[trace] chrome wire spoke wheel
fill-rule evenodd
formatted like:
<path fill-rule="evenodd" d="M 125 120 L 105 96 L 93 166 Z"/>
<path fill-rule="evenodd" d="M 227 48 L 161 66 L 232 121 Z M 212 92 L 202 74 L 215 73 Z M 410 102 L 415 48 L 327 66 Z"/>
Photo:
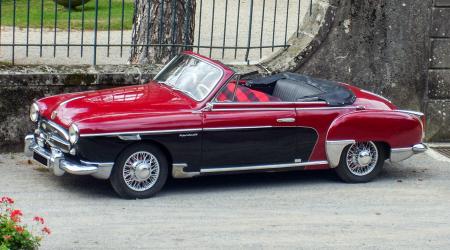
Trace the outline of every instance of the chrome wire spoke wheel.
<path fill-rule="evenodd" d="M 351 173 L 357 176 L 364 176 L 370 174 L 375 168 L 377 164 L 378 160 L 379 154 L 378 150 L 376 146 L 373 142 L 369 141 L 370 142 L 358 142 L 351 145 L 347 152 L 346 157 L 346 163 L 347 167 Z"/>
<path fill-rule="evenodd" d="M 153 187 L 157 181 L 160 174 L 160 165 L 156 157 L 152 154 L 148 152 L 144 151 L 140 151 L 134 153 L 127 158 L 124 165 L 122 173 L 126 185 L 131 189 L 135 191 L 145 191 Z"/>

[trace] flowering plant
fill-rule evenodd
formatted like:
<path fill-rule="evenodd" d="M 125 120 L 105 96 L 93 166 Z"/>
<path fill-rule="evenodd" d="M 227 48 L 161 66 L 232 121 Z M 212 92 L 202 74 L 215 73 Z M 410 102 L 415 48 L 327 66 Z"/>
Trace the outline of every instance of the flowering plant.
<path fill-rule="evenodd" d="M 14 200 L 8 197 L 2 197 L 0 200 L 0 250 L 17 249 L 37 249 L 40 245 L 40 243 L 44 236 L 48 235 L 51 233 L 50 229 L 46 226 L 43 218 L 38 216 L 33 217 L 34 226 L 29 230 L 28 226 L 22 223 L 23 214 L 21 210 L 15 209 L 13 208 Z M 39 231 L 36 234 L 35 231 Z"/>

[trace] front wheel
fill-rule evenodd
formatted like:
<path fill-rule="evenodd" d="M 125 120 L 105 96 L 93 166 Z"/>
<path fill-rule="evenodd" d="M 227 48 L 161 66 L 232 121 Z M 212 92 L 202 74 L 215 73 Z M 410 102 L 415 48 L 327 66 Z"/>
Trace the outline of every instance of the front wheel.
<path fill-rule="evenodd" d="M 143 198 L 149 198 L 161 190 L 167 180 L 168 172 L 168 163 L 164 154 L 155 146 L 143 144 L 128 147 L 118 158 L 115 163 L 111 176 L 110 181 L 113 188 L 120 197 L 128 199 Z"/>
<path fill-rule="evenodd" d="M 348 146 L 343 150 L 338 167 L 335 170 L 337 174 L 343 181 L 351 183 L 359 183 L 368 182 L 374 179 L 379 174 L 383 167 L 385 159 L 385 153 L 382 146 L 371 141 L 366 142 L 357 142 Z"/>

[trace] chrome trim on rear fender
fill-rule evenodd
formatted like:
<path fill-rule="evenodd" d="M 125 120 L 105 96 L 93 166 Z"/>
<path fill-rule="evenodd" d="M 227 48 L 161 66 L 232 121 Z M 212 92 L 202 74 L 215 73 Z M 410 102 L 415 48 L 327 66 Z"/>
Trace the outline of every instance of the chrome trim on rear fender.
<path fill-rule="evenodd" d="M 404 110 L 400 110 L 396 109 L 398 110 L 393 110 L 395 111 L 403 113 L 405 113 L 421 117 L 422 116 L 424 116 L 424 113 L 418 111 Z"/>
<path fill-rule="evenodd" d="M 355 140 L 336 140 L 334 141 L 326 141 L 326 153 L 329 163 L 330 167 L 333 168 L 338 167 L 339 163 L 343 149 L 350 144 L 356 143 L 355 142 Z"/>
<path fill-rule="evenodd" d="M 378 94 L 374 93 L 373 92 L 362 89 L 359 91 L 366 93 L 371 94 L 380 98 L 384 100 L 390 102 L 388 103 L 392 103 L 389 99 L 385 98 L 385 97 Z"/>
<path fill-rule="evenodd" d="M 390 161 L 393 162 L 397 162 L 402 161 L 409 158 L 415 154 L 421 153 L 426 151 L 428 147 L 424 144 L 420 143 L 421 144 L 415 144 L 414 146 L 405 148 L 392 148 L 391 150 L 390 157 Z"/>

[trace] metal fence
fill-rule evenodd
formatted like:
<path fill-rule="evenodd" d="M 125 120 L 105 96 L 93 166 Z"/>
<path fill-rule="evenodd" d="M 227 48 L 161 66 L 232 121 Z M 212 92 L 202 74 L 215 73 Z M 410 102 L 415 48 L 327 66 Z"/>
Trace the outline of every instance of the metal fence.
<path fill-rule="evenodd" d="M 174 47 L 186 45 L 166 44 L 131 44 L 132 22 L 135 11 L 134 0 L 70 0 L 67 8 L 52 0 L 0 0 L 0 63 L 23 64 L 126 64 L 129 57 L 131 46 L 169 46 Z M 277 50 L 289 46 L 288 41 L 291 35 L 298 35 L 302 17 L 311 12 L 312 0 L 196 0 L 194 44 L 187 46 L 198 53 L 231 63 L 249 63 L 256 62 L 269 56 Z M 170 25 L 170 18 L 160 15 L 161 19 L 167 18 L 164 25 Z M 159 0 L 166 2 L 166 6 L 170 6 L 170 0 Z M 79 1 L 81 6 L 71 7 Z"/>

